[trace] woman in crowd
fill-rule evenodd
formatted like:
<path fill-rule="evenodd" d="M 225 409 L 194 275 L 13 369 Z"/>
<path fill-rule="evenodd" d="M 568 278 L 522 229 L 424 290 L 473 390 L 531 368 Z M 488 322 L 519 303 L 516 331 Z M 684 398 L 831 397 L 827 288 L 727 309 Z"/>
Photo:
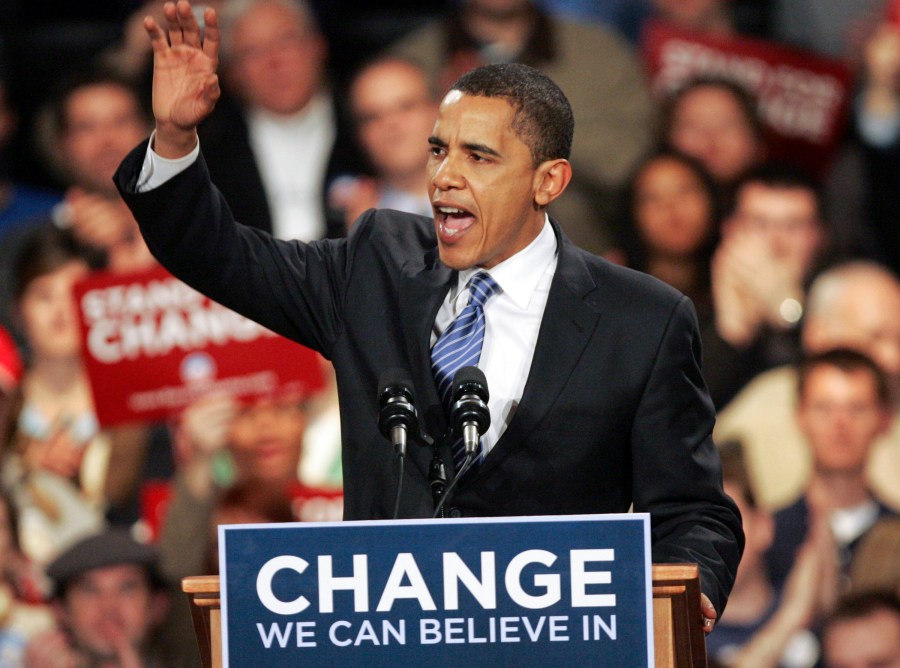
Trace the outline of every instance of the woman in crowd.
<path fill-rule="evenodd" d="M 665 149 L 649 156 L 641 162 L 630 182 L 624 202 L 619 248 L 610 257 L 628 266 L 650 274 L 674 286 L 692 299 L 702 319 L 710 310 L 710 260 L 718 238 L 719 212 L 714 184 L 709 174 L 698 160 L 672 150 Z"/>
<path fill-rule="evenodd" d="M 767 154 L 763 125 L 756 108 L 756 101 L 752 94 L 739 84 L 729 79 L 714 77 L 698 77 L 687 82 L 668 99 L 663 107 L 662 143 L 700 160 L 713 177 L 723 195 L 727 195 L 731 185 L 747 170 L 763 162 Z"/>
<path fill-rule="evenodd" d="M 20 514 L 20 539 L 24 552 L 39 563 L 44 563 L 69 541 L 102 525 L 103 516 L 104 481 L 109 445 L 100 435 L 88 379 L 82 362 L 80 329 L 72 293 L 74 283 L 87 275 L 90 269 L 88 258 L 70 235 L 53 227 L 45 227 L 35 234 L 21 248 L 14 270 L 14 310 L 30 352 L 30 359 L 8 416 L 3 445 L 3 481 L 10 489 Z"/>

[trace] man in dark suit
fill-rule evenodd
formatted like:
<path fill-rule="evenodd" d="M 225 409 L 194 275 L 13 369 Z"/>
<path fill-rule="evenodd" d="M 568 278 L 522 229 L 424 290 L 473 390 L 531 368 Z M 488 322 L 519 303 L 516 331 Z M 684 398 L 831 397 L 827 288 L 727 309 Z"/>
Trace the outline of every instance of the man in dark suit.
<path fill-rule="evenodd" d="M 563 191 L 572 175 L 568 159 L 574 125 L 567 99 L 551 80 L 525 65 L 487 66 L 462 77 L 444 99 L 433 133 L 427 172 L 435 219 L 372 209 L 358 220 L 346 241 L 286 242 L 238 224 L 209 178 L 194 129 L 217 100 L 215 13 L 206 11 L 206 37 L 202 43 L 187 1 L 165 6 L 168 31 L 147 19 L 155 54 L 154 110 L 157 132 L 122 164 L 116 182 L 140 223 L 150 248 L 173 273 L 216 300 L 322 353 L 335 365 L 342 416 L 346 519 L 390 518 L 397 482 L 391 449 L 378 431 L 376 391 L 379 376 L 390 367 L 408 368 L 418 392 L 416 403 L 426 433 L 444 435 L 448 421 L 432 369 L 432 348 L 451 330 L 486 273 L 495 293 L 483 306 L 483 349 L 478 363 L 490 383 L 492 427 L 482 438 L 484 459 L 449 500 L 451 516 L 469 516 L 626 512 L 630 508 L 651 514 L 654 562 L 699 562 L 709 628 L 728 596 L 743 544 L 738 511 L 721 489 L 720 468 L 711 435 L 715 415 L 701 376 L 698 328 L 690 301 L 655 279 L 610 264 L 574 247 L 544 210 Z M 399 516 L 428 518 L 434 509 L 428 476 L 431 448 L 411 447 Z M 439 439 L 439 455 L 452 468 L 451 438 Z"/>
<path fill-rule="evenodd" d="M 198 129 L 209 171 L 239 220 L 283 238 L 313 239 L 345 236 L 344 218 L 326 208 L 325 189 L 336 176 L 359 171 L 361 156 L 338 97 L 329 90 L 326 74 L 327 43 L 306 0 L 242 0 L 223 4 L 221 22 L 223 45 L 221 69 L 225 93 L 213 112 Z"/>

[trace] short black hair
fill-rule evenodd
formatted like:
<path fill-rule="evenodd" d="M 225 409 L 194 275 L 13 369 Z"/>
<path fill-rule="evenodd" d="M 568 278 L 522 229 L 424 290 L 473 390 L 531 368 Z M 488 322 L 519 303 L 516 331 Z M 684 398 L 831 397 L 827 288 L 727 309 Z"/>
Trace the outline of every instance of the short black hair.
<path fill-rule="evenodd" d="M 574 134 L 574 116 L 568 99 L 556 83 L 536 69 L 519 63 L 505 63 L 488 65 L 476 68 L 461 76 L 450 88 L 469 95 L 504 99 L 514 108 L 512 128 L 525 144 L 529 146 L 535 166 L 547 160 L 569 158 Z"/>
<path fill-rule="evenodd" d="M 82 261 L 92 268 L 97 268 L 102 265 L 102 255 L 85 247 L 78 242 L 70 231 L 51 225 L 45 225 L 37 228 L 26 237 L 13 260 L 12 281 L 14 303 L 20 302 L 30 283 L 40 277 L 51 273 L 72 261 Z"/>
<path fill-rule="evenodd" d="M 821 630 L 821 638 L 825 637 L 831 628 L 839 623 L 864 619 L 880 611 L 887 612 L 900 619 L 900 597 L 894 592 L 876 590 L 849 594 L 840 599 L 833 610 L 824 621 Z"/>
<path fill-rule="evenodd" d="M 879 404 L 886 407 L 891 405 L 891 394 L 889 384 L 884 372 L 870 357 L 858 351 L 846 348 L 833 348 L 820 353 L 812 354 L 802 359 L 798 366 L 798 398 L 803 398 L 810 374 L 817 368 L 824 366 L 834 367 L 846 373 L 851 373 L 859 371 L 867 372 L 871 377 L 874 383 Z"/>
<path fill-rule="evenodd" d="M 106 67 L 97 65 L 83 69 L 79 69 L 58 80 L 53 87 L 47 103 L 47 109 L 49 113 L 50 129 L 58 139 L 68 131 L 68 103 L 74 94 L 86 88 L 102 86 L 110 86 L 118 88 L 130 95 L 134 100 L 137 113 L 149 126 L 150 118 L 147 101 L 141 90 L 128 78 Z"/>
<path fill-rule="evenodd" d="M 774 189 L 801 190 L 809 192 L 815 198 L 816 212 L 819 222 L 824 219 L 824 208 L 823 195 L 820 183 L 807 172 L 795 166 L 772 161 L 751 168 L 737 178 L 726 200 L 726 217 L 734 214 L 739 196 L 745 185 L 757 184 Z"/>

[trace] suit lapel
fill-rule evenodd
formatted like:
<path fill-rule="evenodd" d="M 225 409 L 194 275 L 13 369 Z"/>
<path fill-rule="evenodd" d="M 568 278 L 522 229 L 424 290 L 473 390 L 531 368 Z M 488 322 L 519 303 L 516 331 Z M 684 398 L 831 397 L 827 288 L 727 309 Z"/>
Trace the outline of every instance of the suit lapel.
<path fill-rule="evenodd" d="M 558 226 L 554 225 L 559 245 L 559 258 L 541 324 L 534 354 L 523 394 L 514 417 L 493 450 L 484 460 L 482 472 L 487 473 L 534 430 L 544 418 L 569 380 L 586 346 L 592 337 L 600 317 L 599 309 L 591 302 L 591 294 L 597 290 L 597 286 L 583 259 L 569 240 L 560 233 Z"/>
<path fill-rule="evenodd" d="M 419 417 L 426 432 L 437 438 L 446 429 L 446 420 L 431 369 L 430 350 L 430 337 L 435 318 L 456 274 L 438 261 L 436 249 L 427 254 L 424 264 L 412 263 L 405 265 L 401 272 L 399 291 L 399 302 L 406 353 L 411 365 L 410 371 L 415 385 L 417 407 L 421 411 Z"/>

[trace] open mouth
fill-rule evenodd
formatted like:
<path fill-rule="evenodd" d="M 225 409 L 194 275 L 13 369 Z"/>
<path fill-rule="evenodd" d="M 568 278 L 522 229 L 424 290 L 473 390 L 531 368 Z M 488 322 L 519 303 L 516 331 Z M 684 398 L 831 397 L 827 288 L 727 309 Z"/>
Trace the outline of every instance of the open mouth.
<path fill-rule="evenodd" d="M 435 213 L 436 219 L 439 225 L 440 235 L 444 241 L 451 241 L 474 224 L 476 220 L 475 216 L 470 212 L 462 208 L 451 206 L 435 206 Z"/>

